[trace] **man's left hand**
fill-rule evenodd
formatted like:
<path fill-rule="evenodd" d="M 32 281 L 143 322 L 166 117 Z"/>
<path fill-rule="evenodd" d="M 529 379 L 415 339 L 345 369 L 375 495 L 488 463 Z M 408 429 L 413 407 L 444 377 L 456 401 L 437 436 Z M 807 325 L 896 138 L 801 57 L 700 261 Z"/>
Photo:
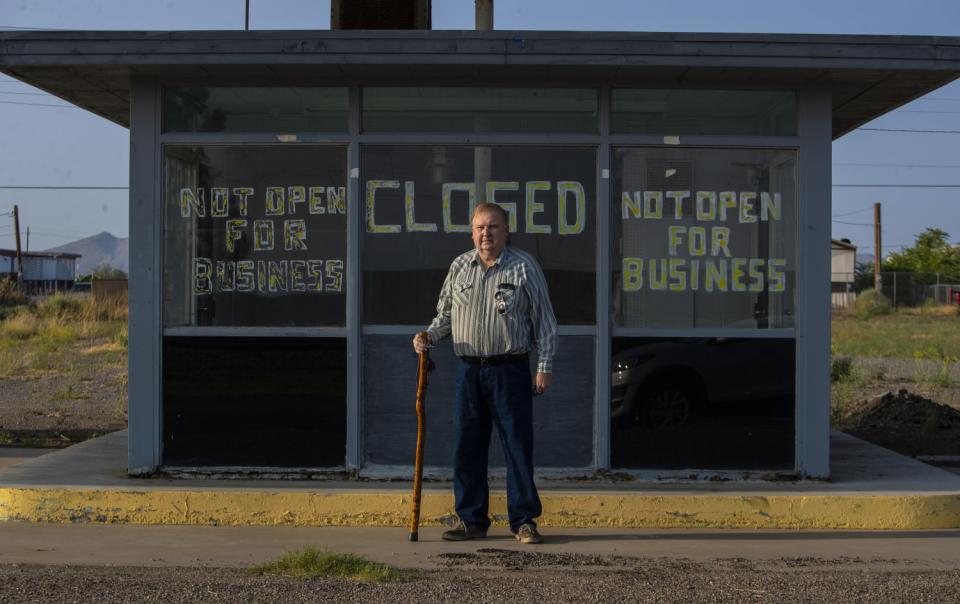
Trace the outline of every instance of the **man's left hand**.
<path fill-rule="evenodd" d="M 550 386 L 552 382 L 552 373 L 537 372 L 535 376 L 534 393 L 540 395 L 544 394 Z"/>

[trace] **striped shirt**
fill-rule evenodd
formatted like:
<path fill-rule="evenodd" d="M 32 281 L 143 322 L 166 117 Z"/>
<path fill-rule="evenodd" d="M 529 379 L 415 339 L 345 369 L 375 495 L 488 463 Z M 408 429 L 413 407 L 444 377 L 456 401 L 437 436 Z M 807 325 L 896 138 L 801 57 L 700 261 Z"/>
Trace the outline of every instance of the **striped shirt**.
<path fill-rule="evenodd" d="M 490 268 L 485 270 L 476 250 L 472 250 L 457 257 L 452 263 L 442 288 L 437 306 L 437 314 L 427 331 L 434 343 L 452 333 L 454 351 L 457 356 L 486 356 L 537 352 L 537 372 L 550 373 L 557 344 L 557 325 L 543 272 L 534 258 L 522 250 L 507 246 Z"/>

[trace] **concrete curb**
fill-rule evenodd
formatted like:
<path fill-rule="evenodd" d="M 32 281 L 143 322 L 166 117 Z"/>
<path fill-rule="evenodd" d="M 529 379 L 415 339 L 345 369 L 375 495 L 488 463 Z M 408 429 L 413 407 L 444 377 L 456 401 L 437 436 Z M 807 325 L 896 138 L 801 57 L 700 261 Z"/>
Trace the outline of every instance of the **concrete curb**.
<path fill-rule="evenodd" d="M 541 492 L 545 512 L 538 522 L 548 528 L 685 528 L 814 529 L 935 529 L 960 528 L 960 493 L 848 494 L 811 493 L 783 494 L 674 494 L 631 492 L 552 492 Z M 272 526 L 406 526 L 410 520 L 410 494 L 396 490 L 306 490 L 286 491 L 225 489 L 219 490 L 0 487 L 0 520 L 58 523 L 122 523 L 152 525 Z M 440 526 L 454 521 L 452 496 L 447 492 L 427 491 L 422 498 L 421 525 Z M 491 493 L 491 513 L 495 526 L 506 526 L 506 500 L 504 492 Z"/>

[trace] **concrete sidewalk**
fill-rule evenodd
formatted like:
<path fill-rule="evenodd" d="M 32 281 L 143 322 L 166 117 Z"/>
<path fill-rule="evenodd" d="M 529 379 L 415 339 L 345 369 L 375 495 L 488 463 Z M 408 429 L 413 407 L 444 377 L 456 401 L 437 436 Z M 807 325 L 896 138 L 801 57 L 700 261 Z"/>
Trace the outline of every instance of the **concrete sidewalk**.
<path fill-rule="evenodd" d="M 538 479 L 545 510 L 539 522 L 545 529 L 602 528 L 894 529 L 960 529 L 960 476 L 916 461 L 837 432 L 832 437 L 831 482 L 695 481 L 688 482 Z M 303 526 L 405 526 L 409 521 L 411 485 L 406 482 L 354 481 L 212 480 L 208 479 L 130 478 L 125 474 L 126 433 L 119 432 L 0 469 L 0 520 L 230 526 L 284 525 Z M 449 483 L 428 483 L 424 489 L 421 516 L 424 527 L 438 527 L 453 521 L 452 493 Z M 490 504 L 495 526 L 505 526 L 505 493 L 494 483 Z"/>
<path fill-rule="evenodd" d="M 960 530 L 914 531 L 768 531 L 741 530 L 544 529 L 545 543 L 534 546 L 520 544 L 504 529 L 493 529 L 487 539 L 455 543 L 441 541 L 441 528 L 422 528 L 419 543 L 409 543 L 406 528 L 382 527 L 219 527 L 80 524 L 75 525 L 11 522 L 0 522 L 0 564 L 18 563 L 52 565 L 220 567 L 239 567 L 264 563 L 294 549 L 310 546 L 334 552 L 356 554 L 397 567 L 430 569 L 441 568 L 451 560 L 478 566 L 495 566 L 504 553 L 531 552 L 557 556 L 554 560 L 540 559 L 543 564 L 581 568 L 584 556 L 639 558 L 682 558 L 702 562 L 732 558 L 756 561 L 773 561 L 794 566 L 864 567 L 874 570 L 939 570 L 960 568 Z M 617 559 L 606 559 L 603 565 L 605 569 L 616 569 Z M 563 559 L 576 553 L 579 564 Z"/>
<path fill-rule="evenodd" d="M 0 447 L 0 470 L 7 467 L 50 453 L 51 449 L 33 448 Z"/>

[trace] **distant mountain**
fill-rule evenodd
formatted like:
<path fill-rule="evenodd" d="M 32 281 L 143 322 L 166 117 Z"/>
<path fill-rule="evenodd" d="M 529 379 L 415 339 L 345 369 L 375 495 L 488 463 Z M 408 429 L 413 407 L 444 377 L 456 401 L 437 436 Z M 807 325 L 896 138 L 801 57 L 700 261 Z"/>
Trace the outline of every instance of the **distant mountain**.
<path fill-rule="evenodd" d="M 80 254 L 77 269 L 78 275 L 88 274 L 96 267 L 102 264 L 108 264 L 129 273 L 128 246 L 128 238 L 118 238 L 107 232 L 101 233 L 53 248 L 44 251 L 52 252 Z"/>

